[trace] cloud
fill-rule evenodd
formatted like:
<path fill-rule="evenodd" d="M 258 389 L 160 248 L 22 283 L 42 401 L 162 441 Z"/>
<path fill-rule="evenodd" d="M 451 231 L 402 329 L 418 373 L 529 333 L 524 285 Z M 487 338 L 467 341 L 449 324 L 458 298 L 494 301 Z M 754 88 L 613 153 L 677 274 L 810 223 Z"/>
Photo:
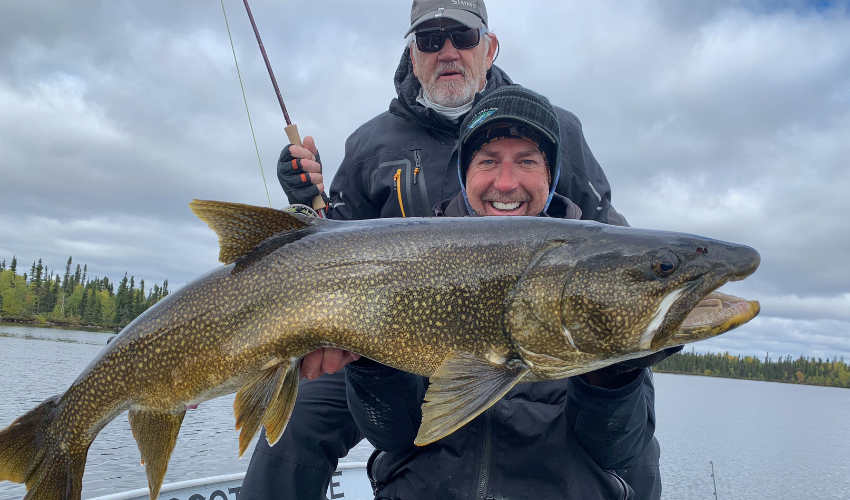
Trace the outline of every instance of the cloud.
<path fill-rule="evenodd" d="M 527 2 L 518 10 L 513 3 L 489 1 L 490 26 L 502 42 L 498 63 L 515 81 L 540 92 L 581 118 L 589 145 L 611 181 L 615 205 L 635 226 L 688 232 L 751 245 L 763 255 L 760 271 L 731 289 L 763 302 L 763 313 L 752 325 L 697 346 L 705 348 L 822 353 L 847 352 L 850 269 L 845 253 L 850 244 L 850 168 L 850 37 L 850 7 L 845 3 L 719 2 Z M 264 175 L 273 207 L 287 204 L 275 176 L 275 162 L 285 141 L 282 116 L 241 2 L 226 0 L 225 4 L 264 172 L 260 173 L 220 4 L 213 2 L 32 2 L 5 0 L 0 10 L 0 258 L 41 259 L 58 270 L 70 254 L 98 274 L 118 279 L 125 270 L 147 280 L 182 283 L 216 265 L 216 238 L 186 207 L 193 197 L 268 205 Z M 394 93 L 392 77 L 401 53 L 410 10 L 408 3 L 257 2 L 252 8 L 289 112 L 303 135 L 315 135 L 328 179 L 342 160 L 345 138 L 360 125 L 386 109 Z"/>

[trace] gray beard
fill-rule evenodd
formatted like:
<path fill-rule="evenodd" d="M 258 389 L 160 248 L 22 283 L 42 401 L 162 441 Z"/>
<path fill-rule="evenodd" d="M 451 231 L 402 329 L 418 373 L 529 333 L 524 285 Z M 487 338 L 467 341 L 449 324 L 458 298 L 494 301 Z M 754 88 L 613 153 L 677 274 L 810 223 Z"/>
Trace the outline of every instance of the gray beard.
<path fill-rule="evenodd" d="M 486 60 L 482 59 L 481 67 L 468 69 L 453 62 L 443 64 L 435 69 L 435 75 L 447 70 L 456 71 L 465 77 L 462 82 L 454 81 L 438 82 L 436 78 L 426 82 L 420 82 L 424 94 L 431 103 L 449 108 L 456 108 L 472 103 L 477 92 L 481 92 L 486 84 Z M 416 57 L 420 54 L 416 52 Z"/>
<path fill-rule="evenodd" d="M 452 108 L 460 107 L 473 101 L 475 94 L 480 90 L 475 82 L 466 79 L 462 82 L 431 82 L 423 87 L 423 91 L 430 101 L 441 106 Z"/>

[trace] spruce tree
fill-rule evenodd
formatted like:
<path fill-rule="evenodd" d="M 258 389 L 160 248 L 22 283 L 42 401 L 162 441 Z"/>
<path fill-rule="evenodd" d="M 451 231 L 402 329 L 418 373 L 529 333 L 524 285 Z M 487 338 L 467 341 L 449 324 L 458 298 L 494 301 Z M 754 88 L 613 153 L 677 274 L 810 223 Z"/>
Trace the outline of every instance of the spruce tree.
<path fill-rule="evenodd" d="M 33 261 L 29 275 L 31 279 L 31 284 L 35 286 L 36 265 L 36 261 Z"/>
<path fill-rule="evenodd" d="M 68 289 L 72 289 L 70 279 L 71 279 L 70 270 L 72 263 L 72 256 L 70 256 L 66 264 L 64 278 L 62 282 L 62 293 L 66 294 L 70 293 Z"/>
<path fill-rule="evenodd" d="M 87 264 L 84 264 L 82 276 L 82 283 L 84 286 L 87 282 L 87 277 L 86 279 L 87 271 Z"/>
<path fill-rule="evenodd" d="M 127 272 L 119 284 L 117 292 L 115 294 L 115 316 L 114 321 L 116 325 L 123 326 L 130 322 L 130 310 L 132 297 L 129 293 Z"/>
<path fill-rule="evenodd" d="M 34 282 L 37 289 L 42 288 L 43 284 L 43 274 L 46 268 L 42 265 L 42 259 L 39 259 L 37 265 L 34 270 L 33 277 Z"/>
<path fill-rule="evenodd" d="M 0 264 L 0 272 L 1 272 L 6 270 L 6 266 L 5 257 Z"/>
<path fill-rule="evenodd" d="M 86 316 L 87 302 L 87 290 L 84 289 L 82 295 L 81 300 L 78 306 L 78 314 L 82 322 Z"/>
<path fill-rule="evenodd" d="M 144 279 L 140 279 L 140 288 L 136 292 L 134 299 L 133 310 L 133 318 L 139 316 L 145 309 L 144 283 Z"/>
<path fill-rule="evenodd" d="M 73 292 L 77 285 L 81 284 L 81 268 L 79 264 L 77 264 L 76 269 L 74 275 L 74 279 L 73 284 L 70 291 Z"/>
<path fill-rule="evenodd" d="M 9 271 L 10 269 L 13 273 L 13 276 L 16 275 L 17 260 L 15 255 L 14 257 L 14 254 L 11 262 L 9 266 Z"/>
<path fill-rule="evenodd" d="M 92 287 L 91 293 L 91 297 L 89 302 L 90 318 L 90 324 L 102 324 L 102 304 L 98 292 Z"/>

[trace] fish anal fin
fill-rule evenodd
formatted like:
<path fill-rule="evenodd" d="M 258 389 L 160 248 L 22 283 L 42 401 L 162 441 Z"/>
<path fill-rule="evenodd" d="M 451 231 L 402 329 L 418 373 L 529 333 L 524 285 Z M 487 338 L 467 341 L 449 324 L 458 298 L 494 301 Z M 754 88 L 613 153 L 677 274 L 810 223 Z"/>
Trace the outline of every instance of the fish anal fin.
<path fill-rule="evenodd" d="M 127 413 L 131 429 L 141 455 L 142 462 L 145 466 L 148 482 L 151 500 L 158 497 L 171 455 L 174 449 L 179 431 L 185 414 L 185 410 L 173 413 L 148 409 L 132 409 Z"/>
<path fill-rule="evenodd" d="M 430 385 L 425 396 L 426 403 L 422 407 L 422 423 L 414 443 L 418 446 L 423 446 L 445 437 L 469 422 L 495 403 L 530 371 L 525 364 L 517 360 L 510 360 L 502 364 L 495 364 L 474 354 L 462 352 L 453 352 L 448 355 L 430 378 Z"/>
<path fill-rule="evenodd" d="M 291 413 L 295 394 L 297 390 L 298 370 L 291 370 L 293 363 L 289 361 L 283 361 L 278 364 L 261 371 L 247 384 L 237 392 L 234 402 L 234 414 L 236 418 L 236 429 L 240 430 L 239 445 L 239 458 L 247 451 L 251 441 L 265 422 L 276 434 L 278 439 Z M 286 383 L 290 376 L 294 379 L 295 389 L 290 386 L 293 382 Z M 290 393 L 292 397 L 292 401 L 287 400 Z"/>
<path fill-rule="evenodd" d="M 230 264 L 249 254 L 264 241 L 274 235 L 306 228 L 312 225 L 308 221 L 290 213 L 267 207 L 262 207 L 226 202 L 202 200 L 193 200 L 189 205 L 193 212 L 212 229 L 216 232 L 219 238 L 220 252 L 219 259 L 222 263 Z"/>

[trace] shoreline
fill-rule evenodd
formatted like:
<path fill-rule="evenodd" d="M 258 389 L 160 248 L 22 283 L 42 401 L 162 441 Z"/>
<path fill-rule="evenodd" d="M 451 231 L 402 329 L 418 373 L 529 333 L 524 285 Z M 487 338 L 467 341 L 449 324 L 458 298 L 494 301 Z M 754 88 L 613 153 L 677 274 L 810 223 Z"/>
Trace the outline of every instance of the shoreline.
<path fill-rule="evenodd" d="M 40 326 L 40 327 L 47 326 L 79 328 L 96 329 L 108 331 L 112 331 L 116 333 L 120 332 L 122 328 L 118 327 L 108 327 L 97 325 L 86 325 L 69 322 L 65 322 L 47 321 L 43 324 L 34 318 L 22 318 L 4 317 L 0 316 L 0 323 L 12 323 L 25 325 Z"/>
<path fill-rule="evenodd" d="M 775 383 L 790 385 L 794 385 L 831 388 L 840 389 L 848 389 L 844 387 L 824 385 L 819 384 L 792 382 L 778 380 L 756 379 L 752 378 L 734 377 L 719 375 L 709 375 L 693 373 L 678 372 L 663 370 L 655 370 L 653 366 L 653 373 L 668 374 L 702 377 L 713 378 L 721 378 L 731 380 L 738 380 L 758 382 Z"/>

